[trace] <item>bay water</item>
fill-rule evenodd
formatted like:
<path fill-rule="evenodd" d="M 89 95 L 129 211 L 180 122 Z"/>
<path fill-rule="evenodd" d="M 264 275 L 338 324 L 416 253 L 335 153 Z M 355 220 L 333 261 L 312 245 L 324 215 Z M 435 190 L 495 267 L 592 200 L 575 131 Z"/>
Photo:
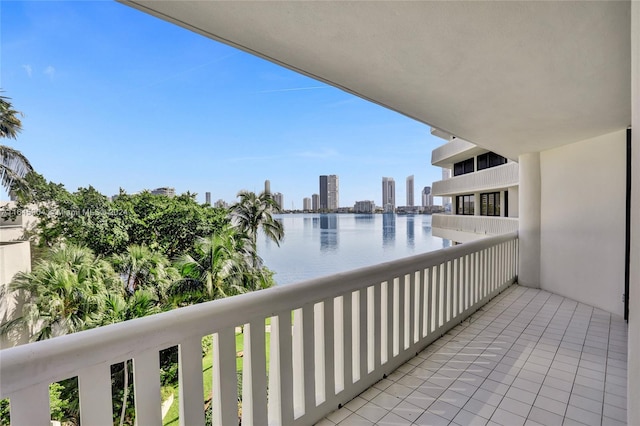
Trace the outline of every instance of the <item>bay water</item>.
<path fill-rule="evenodd" d="M 278 246 L 261 234 L 258 240 L 258 252 L 267 267 L 276 272 L 275 279 L 278 285 L 284 285 L 390 261 L 447 247 L 451 242 L 431 235 L 431 215 L 361 214 L 276 214 L 276 219 L 282 222 L 285 232 L 284 241 Z"/>

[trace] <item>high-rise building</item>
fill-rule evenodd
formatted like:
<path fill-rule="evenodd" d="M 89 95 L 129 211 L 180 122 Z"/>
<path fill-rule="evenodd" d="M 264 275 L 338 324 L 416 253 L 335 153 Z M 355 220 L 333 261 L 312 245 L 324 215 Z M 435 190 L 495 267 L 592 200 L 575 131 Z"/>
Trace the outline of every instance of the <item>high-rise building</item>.
<path fill-rule="evenodd" d="M 205 202 L 207 205 L 211 205 L 211 192 L 206 192 L 205 195 Z"/>
<path fill-rule="evenodd" d="M 316 212 L 319 210 L 320 201 L 319 194 L 312 194 L 312 210 Z"/>
<path fill-rule="evenodd" d="M 337 211 L 339 207 L 339 179 L 337 175 L 329 175 L 328 184 L 328 202 L 330 211 Z"/>
<path fill-rule="evenodd" d="M 270 180 L 265 180 L 264 187 L 265 188 L 264 191 L 265 193 L 269 193 L 271 192 L 270 187 Z"/>
<path fill-rule="evenodd" d="M 433 206 L 433 196 L 431 192 L 431 187 L 429 186 L 425 186 L 422 191 L 422 207 L 429 207 Z"/>
<path fill-rule="evenodd" d="M 324 211 L 337 211 L 339 204 L 339 179 L 337 175 L 321 175 L 319 179 L 319 210 Z"/>
<path fill-rule="evenodd" d="M 414 205 L 414 175 L 413 175 L 406 177 L 406 206 L 411 207 L 415 206 Z"/>
<path fill-rule="evenodd" d="M 284 205 L 283 194 L 278 192 L 274 193 L 273 193 L 272 197 L 281 210 L 284 209 Z"/>
<path fill-rule="evenodd" d="M 387 177 L 382 177 L 382 205 L 384 212 L 394 212 L 395 208 L 395 182 L 393 178 Z"/>
<path fill-rule="evenodd" d="M 151 194 L 158 195 L 162 195 L 166 196 L 171 197 L 175 196 L 175 189 L 172 187 L 160 187 L 162 188 L 157 188 L 151 191 Z"/>
<path fill-rule="evenodd" d="M 321 175 L 319 178 L 319 210 L 324 211 L 328 210 L 328 175 Z"/>
<path fill-rule="evenodd" d="M 306 197 L 304 198 L 303 199 L 303 211 L 310 211 L 311 209 L 311 198 L 307 197 Z"/>
<path fill-rule="evenodd" d="M 374 213 L 375 211 L 375 205 L 374 201 L 370 200 L 366 200 L 364 201 L 356 201 L 354 205 L 354 213 Z"/>

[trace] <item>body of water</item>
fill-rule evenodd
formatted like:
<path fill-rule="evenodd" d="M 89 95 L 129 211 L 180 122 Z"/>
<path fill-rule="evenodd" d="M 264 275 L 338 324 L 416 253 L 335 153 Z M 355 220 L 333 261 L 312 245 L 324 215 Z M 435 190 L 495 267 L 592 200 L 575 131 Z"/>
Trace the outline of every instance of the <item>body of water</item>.
<path fill-rule="evenodd" d="M 275 216 L 284 224 L 285 238 L 279 247 L 261 235 L 258 241 L 258 251 L 267 266 L 276 272 L 275 279 L 278 284 L 283 285 L 385 262 L 440 249 L 449 245 L 449 241 L 431 235 L 431 215 L 359 214 L 287 214 Z"/>

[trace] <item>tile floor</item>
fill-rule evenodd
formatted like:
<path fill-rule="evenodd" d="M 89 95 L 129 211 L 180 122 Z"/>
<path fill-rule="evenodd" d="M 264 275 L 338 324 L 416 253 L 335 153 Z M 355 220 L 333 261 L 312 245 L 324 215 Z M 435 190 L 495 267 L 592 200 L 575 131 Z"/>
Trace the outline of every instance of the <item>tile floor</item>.
<path fill-rule="evenodd" d="M 622 319 L 606 312 L 548 292 L 513 285 L 472 316 L 386 378 L 319 422 L 317 426 L 333 426 L 377 425 L 386 426 L 413 425 L 500 425 L 504 426 L 541 425 L 624 425 L 626 421 L 626 385 L 627 323 Z"/>

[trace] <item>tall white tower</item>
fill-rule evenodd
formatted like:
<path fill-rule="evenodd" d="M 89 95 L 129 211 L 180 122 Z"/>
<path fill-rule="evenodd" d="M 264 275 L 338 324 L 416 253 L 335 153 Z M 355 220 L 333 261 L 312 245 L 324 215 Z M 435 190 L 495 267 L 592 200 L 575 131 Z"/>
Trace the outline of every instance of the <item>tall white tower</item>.
<path fill-rule="evenodd" d="M 384 212 L 394 212 L 395 208 L 395 182 L 393 178 L 387 177 L 382 177 L 382 205 Z"/>
<path fill-rule="evenodd" d="M 414 175 L 413 175 L 406 177 L 406 206 L 411 207 L 415 206 L 414 205 Z"/>

